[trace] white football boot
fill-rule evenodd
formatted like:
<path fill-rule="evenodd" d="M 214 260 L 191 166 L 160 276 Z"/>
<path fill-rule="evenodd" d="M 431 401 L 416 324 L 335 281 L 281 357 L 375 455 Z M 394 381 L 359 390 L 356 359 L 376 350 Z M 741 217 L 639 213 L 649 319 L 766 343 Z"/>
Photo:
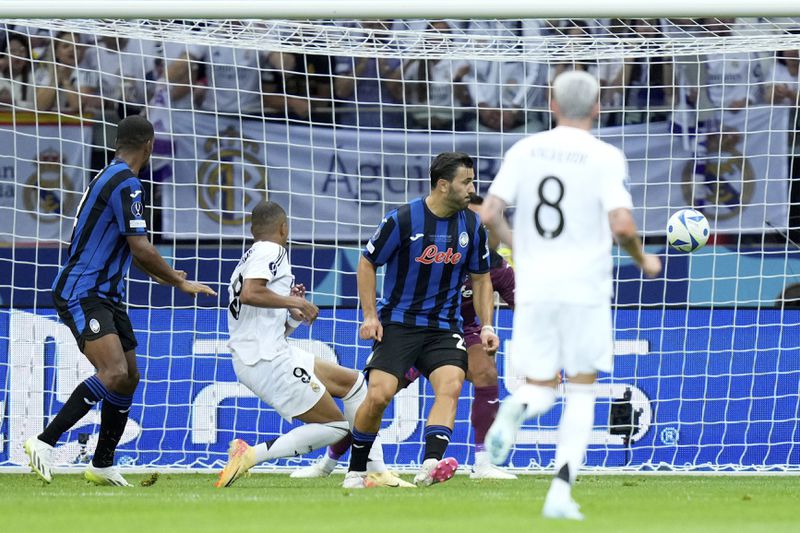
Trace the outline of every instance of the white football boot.
<path fill-rule="evenodd" d="M 346 489 L 360 489 L 367 488 L 366 480 L 367 478 L 367 472 L 362 472 L 348 471 L 344 478 L 343 482 L 342 487 Z"/>
<path fill-rule="evenodd" d="M 290 475 L 291 478 L 322 478 L 330 476 L 337 464 L 336 460 L 330 458 L 326 455 L 310 465 L 294 470 Z"/>
<path fill-rule="evenodd" d="M 583 520 L 584 516 L 580 511 L 580 507 L 572 498 L 570 484 L 563 480 L 556 478 L 552 482 L 546 498 L 542 513 L 543 517 L 554 519 Z"/>
<path fill-rule="evenodd" d="M 30 461 L 30 465 L 33 471 L 43 480 L 49 484 L 52 480 L 52 459 L 54 448 L 48 444 L 39 440 L 35 435 L 26 440 L 24 444 L 24 450 Z"/>
<path fill-rule="evenodd" d="M 580 511 L 580 507 L 572 498 L 558 502 L 547 499 L 543 508 L 542 514 L 544 518 L 555 519 L 563 519 L 580 521 L 584 520 L 584 516 Z"/>
<path fill-rule="evenodd" d="M 487 461 L 476 462 L 473 466 L 472 471 L 470 474 L 470 479 L 482 479 L 505 480 L 513 480 L 518 479 L 516 475 L 506 471 L 492 464 Z"/>
<path fill-rule="evenodd" d="M 99 468 L 90 463 L 84 473 L 84 478 L 88 481 L 99 486 L 110 486 L 131 487 L 132 485 L 126 481 L 124 477 L 120 473 L 118 468 L 113 466 L 103 468 Z"/>

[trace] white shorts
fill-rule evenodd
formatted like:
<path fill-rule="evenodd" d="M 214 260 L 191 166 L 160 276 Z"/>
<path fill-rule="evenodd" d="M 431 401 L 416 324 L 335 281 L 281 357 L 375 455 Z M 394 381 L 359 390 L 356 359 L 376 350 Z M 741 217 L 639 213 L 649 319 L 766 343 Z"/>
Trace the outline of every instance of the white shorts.
<path fill-rule="evenodd" d="M 272 360 L 260 360 L 252 365 L 247 365 L 234 356 L 233 361 L 234 370 L 239 382 L 246 386 L 262 400 L 273 408 L 278 414 L 289 422 L 295 417 L 309 411 L 322 397 L 327 389 L 314 374 L 315 355 L 291 345 L 289 350 Z"/>
<path fill-rule="evenodd" d="M 556 303 L 532 303 L 515 306 L 513 327 L 512 364 L 517 371 L 530 379 L 545 380 L 553 379 L 562 368 L 568 376 L 612 371 L 613 366 L 613 330 L 610 304 L 600 305 L 580 305 Z"/>

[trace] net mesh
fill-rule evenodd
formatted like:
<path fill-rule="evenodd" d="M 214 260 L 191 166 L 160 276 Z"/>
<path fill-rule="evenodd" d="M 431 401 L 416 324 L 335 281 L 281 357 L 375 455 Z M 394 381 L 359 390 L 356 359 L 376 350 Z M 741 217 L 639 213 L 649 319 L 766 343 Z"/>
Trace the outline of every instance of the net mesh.
<path fill-rule="evenodd" d="M 272 51 L 297 51 L 301 53 L 369 57 L 434 58 L 537 61 L 572 60 L 693 55 L 720 52 L 748 51 L 753 52 L 800 48 L 800 18 L 756 19 L 710 19 L 596 19 L 444 20 L 448 26 L 446 31 L 432 28 L 429 20 L 372 21 L 322 20 L 305 21 L 273 20 L 83 20 L 0 19 L 4 23 L 105 36 L 149 39 L 187 44 L 202 44 Z"/>

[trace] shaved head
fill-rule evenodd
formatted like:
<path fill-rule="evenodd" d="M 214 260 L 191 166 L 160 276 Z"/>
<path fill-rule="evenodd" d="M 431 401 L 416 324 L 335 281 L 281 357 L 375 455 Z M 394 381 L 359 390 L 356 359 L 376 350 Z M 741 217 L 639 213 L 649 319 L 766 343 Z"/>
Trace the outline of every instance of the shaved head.
<path fill-rule="evenodd" d="M 286 214 L 283 208 L 275 202 L 269 201 L 262 201 L 254 208 L 251 216 L 252 232 L 254 235 L 261 234 L 268 234 L 277 231 L 282 223 L 286 220 Z"/>

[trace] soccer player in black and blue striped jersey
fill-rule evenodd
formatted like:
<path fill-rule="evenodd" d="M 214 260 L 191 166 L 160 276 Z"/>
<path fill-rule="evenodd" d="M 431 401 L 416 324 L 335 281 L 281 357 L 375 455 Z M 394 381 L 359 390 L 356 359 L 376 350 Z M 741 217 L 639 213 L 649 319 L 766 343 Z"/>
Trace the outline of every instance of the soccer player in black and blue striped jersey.
<path fill-rule="evenodd" d="M 115 450 L 124 430 L 139 377 L 135 355 L 136 339 L 123 303 L 126 277 L 132 260 L 137 267 L 158 282 L 174 286 L 188 294 L 217 295 L 209 286 L 186 280 L 186 273 L 172 269 L 148 240 L 145 212 L 145 194 L 137 175 L 149 160 L 153 145 L 154 131 L 151 123 L 141 116 L 129 116 L 118 124 L 115 159 L 92 180 L 79 205 L 66 261 L 52 285 L 54 303 L 60 317 L 72 332 L 82 352 L 96 369 L 96 373 L 78 385 L 57 415 L 38 436 L 29 438 L 24 446 L 33 470 L 47 482 L 51 482 L 52 454 L 58 439 L 98 403 L 102 402 L 100 431 L 95 454 L 85 473 L 86 479 L 98 485 L 129 486 L 113 465 Z"/>
<path fill-rule="evenodd" d="M 491 355 L 497 350 L 499 342 L 493 327 L 493 300 L 487 235 L 477 214 L 467 208 L 474 193 L 474 163 L 468 155 L 460 152 L 445 152 L 435 157 L 430 168 L 431 192 L 427 197 L 416 199 L 387 214 L 366 247 L 358 264 L 358 289 L 364 317 L 360 330 L 361 338 L 374 340 L 373 353 L 367 364 L 369 384 L 366 398 L 357 411 L 352 434 L 351 463 L 343 485 L 347 488 L 363 487 L 369 451 L 380 427 L 382 415 L 409 369 L 414 366 L 429 379 L 436 396 L 424 431 L 425 442 L 424 461 L 414 481 L 419 487 L 450 480 L 458 466 L 454 458 L 442 459 L 452 433 L 458 400 L 467 371 L 467 355 L 460 312 L 462 282 L 468 272 L 472 281 L 474 306 L 482 325 L 481 342 Z M 376 307 L 376 270 L 382 265 L 386 266 L 382 298 Z"/>

